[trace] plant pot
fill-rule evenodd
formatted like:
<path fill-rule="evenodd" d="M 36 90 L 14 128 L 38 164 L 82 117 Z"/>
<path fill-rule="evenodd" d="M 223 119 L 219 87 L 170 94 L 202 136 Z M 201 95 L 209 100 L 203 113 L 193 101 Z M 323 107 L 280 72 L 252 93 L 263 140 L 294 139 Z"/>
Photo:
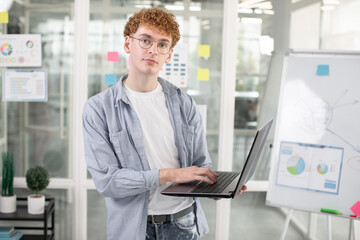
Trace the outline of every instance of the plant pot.
<path fill-rule="evenodd" d="M 11 213 L 16 212 L 16 195 L 12 195 L 14 196 L 1 196 L 0 199 L 0 212 L 5 213 Z"/>
<path fill-rule="evenodd" d="M 33 195 L 28 195 L 27 199 L 28 201 L 28 213 L 31 214 L 42 214 L 44 213 L 45 201 L 45 197 L 44 195 L 40 195 L 32 194 Z"/>

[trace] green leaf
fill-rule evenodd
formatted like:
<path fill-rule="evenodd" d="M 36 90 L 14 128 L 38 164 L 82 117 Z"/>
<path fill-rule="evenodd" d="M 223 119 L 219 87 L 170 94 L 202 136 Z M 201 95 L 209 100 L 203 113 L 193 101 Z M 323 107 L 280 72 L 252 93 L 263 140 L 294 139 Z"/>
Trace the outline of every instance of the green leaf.
<path fill-rule="evenodd" d="M 13 187 L 14 171 L 13 154 L 10 152 L 3 152 L 2 155 L 2 174 L 3 178 L 2 187 L 2 195 L 5 196 L 13 196 Z"/>
<path fill-rule="evenodd" d="M 49 182 L 49 175 L 48 171 L 44 167 L 36 165 L 28 170 L 26 173 L 26 182 L 29 189 L 36 192 L 36 194 L 41 191 L 45 189 L 48 186 Z"/>

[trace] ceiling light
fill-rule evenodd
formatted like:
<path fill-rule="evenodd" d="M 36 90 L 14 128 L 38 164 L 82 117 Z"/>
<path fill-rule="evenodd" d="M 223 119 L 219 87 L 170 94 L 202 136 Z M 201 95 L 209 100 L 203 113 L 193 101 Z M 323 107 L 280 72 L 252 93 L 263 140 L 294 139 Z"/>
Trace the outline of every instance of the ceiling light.
<path fill-rule="evenodd" d="M 268 10 L 264 9 L 263 12 L 264 14 L 273 15 L 275 14 L 274 10 Z"/>
<path fill-rule="evenodd" d="M 0 6 L 0 12 L 8 12 L 10 9 L 13 3 L 13 0 L 2 0 L 2 2 Z"/>
<path fill-rule="evenodd" d="M 184 6 L 176 5 L 165 5 L 165 7 L 167 10 L 174 11 L 182 11 L 184 10 Z"/>
<path fill-rule="evenodd" d="M 200 6 L 190 6 L 189 9 L 191 11 L 201 11 L 202 10 Z"/>
<path fill-rule="evenodd" d="M 262 2 L 265 0 L 246 0 L 248 1 L 244 1 L 238 4 L 238 7 L 241 8 L 248 8 L 248 6 L 256 3 Z"/>
<path fill-rule="evenodd" d="M 210 21 L 208 20 L 203 20 L 202 22 L 201 20 L 201 25 L 206 25 L 210 23 Z"/>
<path fill-rule="evenodd" d="M 133 7 L 138 8 L 151 8 L 151 5 L 136 5 Z"/>
<path fill-rule="evenodd" d="M 325 6 L 321 6 L 321 10 L 324 11 L 330 11 L 335 9 L 335 6 L 327 5 Z"/>
<path fill-rule="evenodd" d="M 253 12 L 253 10 L 252 9 L 248 9 L 240 8 L 236 11 L 239 13 L 248 14 L 252 14 Z"/>
<path fill-rule="evenodd" d="M 258 3 L 256 4 L 250 5 L 250 8 L 254 8 L 265 9 L 272 9 L 273 7 L 271 2 L 267 1 L 267 2 Z"/>
<path fill-rule="evenodd" d="M 323 0 L 323 5 L 339 5 L 340 4 L 339 0 Z"/>

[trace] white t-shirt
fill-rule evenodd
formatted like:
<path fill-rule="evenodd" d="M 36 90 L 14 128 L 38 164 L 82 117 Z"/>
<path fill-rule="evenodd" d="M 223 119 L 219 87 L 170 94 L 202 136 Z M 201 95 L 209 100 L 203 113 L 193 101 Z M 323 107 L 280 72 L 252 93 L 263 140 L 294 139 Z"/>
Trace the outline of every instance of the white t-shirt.
<path fill-rule="evenodd" d="M 143 143 L 147 159 L 151 170 L 167 168 L 179 168 L 178 151 L 176 147 L 173 128 L 170 119 L 161 84 L 158 83 L 157 88 L 149 92 L 143 93 L 134 91 L 125 85 L 125 92 L 133 108 L 139 117 L 142 128 L 143 138 Z M 159 193 L 171 183 L 162 184 L 159 188 L 150 191 L 150 201 L 148 213 L 149 215 L 172 214 L 182 210 L 190 206 L 195 201 L 191 198 L 187 197 L 172 197 L 163 195 Z"/>

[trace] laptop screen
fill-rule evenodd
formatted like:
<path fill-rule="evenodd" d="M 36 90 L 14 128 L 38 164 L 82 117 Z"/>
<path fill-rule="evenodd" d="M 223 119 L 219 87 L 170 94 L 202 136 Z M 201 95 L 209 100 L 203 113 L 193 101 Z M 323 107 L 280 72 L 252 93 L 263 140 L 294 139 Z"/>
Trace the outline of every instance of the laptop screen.
<path fill-rule="evenodd" d="M 264 126 L 256 132 L 255 138 L 249 152 L 241 173 L 240 178 L 237 185 L 234 196 L 236 195 L 241 188 L 253 175 L 255 171 L 256 167 L 264 146 L 273 121 L 274 120 L 271 120 Z"/>

